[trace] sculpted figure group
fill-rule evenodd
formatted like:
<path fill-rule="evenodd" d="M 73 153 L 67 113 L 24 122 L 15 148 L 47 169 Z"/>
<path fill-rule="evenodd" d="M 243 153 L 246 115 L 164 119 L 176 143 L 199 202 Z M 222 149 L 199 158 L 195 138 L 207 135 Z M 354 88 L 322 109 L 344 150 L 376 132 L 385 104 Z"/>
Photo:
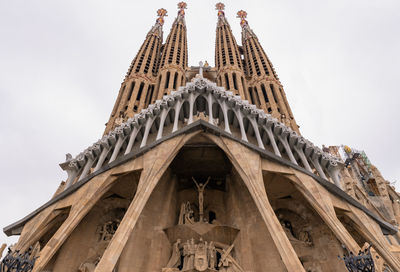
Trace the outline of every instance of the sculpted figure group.
<path fill-rule="evenodd" d="M 167 268 L 164 268 L 163 271 L 173 272 L 178 271 L 213 271 L 236 272 L 242 272 L 244 271 L 230 254 L 232 250 L 233 245 L 228 248 L 224 249 L 216 247 L 213 241 L 209 242 L 203 241 L 202 237 L 197 244 L 193 238 L 183 243 L 179 239 L 174 243 L 171 257 L 167 265 Z M 219 258 L 217 255 L 219 252 Z"/>
<path fill-rule="evenodd" d="M 181 267 L 181 271 L 191 271 L 195 269 L 198 271 L 204 271 L 207 269 L 215 270 L 216 266 L 217 256 L 217 252 L 213 242 L 208 243 L 207 241 L 203 241 L 200 237 L 200 240 L 197 244 L 193 238 L 190 240 L 188 240 L 183 244 L 179 238 L 174 244 L 173 247 L 173 251 L 170 259 L 167 265 L 167 268 L 176 268 Z"/>

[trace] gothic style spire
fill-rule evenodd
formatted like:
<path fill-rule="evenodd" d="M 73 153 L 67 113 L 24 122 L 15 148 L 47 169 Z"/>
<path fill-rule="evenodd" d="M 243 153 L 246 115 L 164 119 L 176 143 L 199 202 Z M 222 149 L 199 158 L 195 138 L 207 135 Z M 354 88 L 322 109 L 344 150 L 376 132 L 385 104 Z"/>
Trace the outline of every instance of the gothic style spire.
<path fill-rule="evenodd" d="M 238 45 L 237 44 L 225 15 L 224 11 L 225 5 L 222 3 L 216 3 L 216 10 L 218 10 L 218 20 L 216 32 L 215 61 L 217 72 L 217 79 L 218 85 L 223 86 L 228 90 L 233 92 L 237 95 L 240 95 L 243 99 L 247 99 L 243 66 Z"/>
<path fill-rule="evenodd" d="M 161 99 L 164 95 L 169 94 L 172 90 L 176 90 L 185 83 L 185 74 L 187 67 L 188 58 L 187 51 L 187 36 L 185 18 L 185 10 L 188 5 L 184 2 L 180 2 L 178 5 L 178 13 L 170 32 L 164 45 L 163 44 L 162 55 L 160 61 L 160 72 L 157 81 L 157 95 L 152 100 L 153 103 L 156 99 Z"/>
<path fill-rule="evenodd" d="M 295 120 L 282 86 L 272 64 L 261 45 L 257 37 L 249 25 L 247 19 L 247 12 L 241 10 L 237 13 L 237 17 L 240 18 L 240 24 L 242 28 L 242 42 L 247 75 L 248 76 L 249 90 L 249 98 L 251 102 L 259 107 L 299 133 L 299 128 Z"/>
<path fill-rule="evenodd" d="M 139 51 L 133 60 L 129 68 L 125 78 L 122 84 L 112 112 L 104 133 L 105 134 L 112 130 L 115 127 L 119 125 L 128 118 L 131 117 L 149 104 L 153 95 L 156 78 L 158 71 L 159 58 L 162 44 L 162 38 L 163 34 L 162 27 L 164 23 L 164 17 L 167 16 L 167 10 L 162 8 L 157 11 L 158 17 L 155 24 L 148 33 Z"/>

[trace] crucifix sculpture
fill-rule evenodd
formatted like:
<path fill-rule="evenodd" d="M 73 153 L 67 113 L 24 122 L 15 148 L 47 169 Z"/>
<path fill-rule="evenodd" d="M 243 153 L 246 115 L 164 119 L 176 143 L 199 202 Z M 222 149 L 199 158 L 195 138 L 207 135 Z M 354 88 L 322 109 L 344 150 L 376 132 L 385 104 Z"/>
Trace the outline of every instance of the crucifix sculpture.
<path fill-rule="evenodd" d="M 192 176 L 192 179 L 194 182 L 196 186 L 198 191 L 199 205 L 199 222 L 203 222 L 204 214 L 204 194 L 205 188 L 209 182 L 210 180 L 210 176 L 204 184 L 202 183 L 198 183 Z"/>

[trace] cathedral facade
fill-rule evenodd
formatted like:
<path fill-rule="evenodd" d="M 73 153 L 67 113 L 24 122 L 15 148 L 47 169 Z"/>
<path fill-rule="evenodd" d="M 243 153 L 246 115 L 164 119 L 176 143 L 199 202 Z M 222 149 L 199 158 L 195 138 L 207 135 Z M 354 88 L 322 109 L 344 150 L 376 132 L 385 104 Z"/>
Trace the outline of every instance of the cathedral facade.
<path fill-rule="evenodd" d="M 224 12 L 224 3 L 216 4 L 215 68 L 201 61 L 199 66 L 188 66 L 188 47 L 185 17 L 186 2 L 179 2 L 177 15 L 164 43 L 163 26 L 167 10 L 157 10 L 158 17 L 132 62 L 122 83 L 102 138 L 73 158 L 69 153 L 61 166 L 68 176 L 49 201 L 22 219 L 4 228 L 6 235 L 21 235 L 1 262 L 1 271 L 25 271 L 168 272 L 189 271 L 270 272 L 389 271 L 400 271 L 400 236 L 397 229 L 400 219 L 400 196 L 363 152 L 344 146 L 317 147 L 301 135 L 283 87 L 271 62 L 247 20 L 247 13 L 242 10 L 237 13 L 242 30 L 241 45 L 237 43 Z M 368 270 L 349 270 L 358 265 Z"/>

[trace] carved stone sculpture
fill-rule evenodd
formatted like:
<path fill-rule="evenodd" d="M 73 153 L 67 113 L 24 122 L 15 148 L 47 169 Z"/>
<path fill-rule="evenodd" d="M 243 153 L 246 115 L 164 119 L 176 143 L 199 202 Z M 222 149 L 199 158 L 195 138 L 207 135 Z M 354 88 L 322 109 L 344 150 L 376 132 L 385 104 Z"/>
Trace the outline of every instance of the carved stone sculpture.
<path fill-rule="evenodd" d="M 181 206 L 178 225 L 188 224 L 193 224 L 194 222 L 194 213 L 191 207 L 190 202 L 186 202 L 188 203 L 182 203 Z"/>
<path fill-rule="evenodd" d="M 196 186 L 198 191 L 199 207 L 199 222 L 203 222 L 204 212 L 204 194 L 205 188 L 209 182 L 210 180 L 210 176 L 204 184 L 202 183 L 199 184 L 194 178 L 193 176 L 192 179 L 194 182 Z"/>
<path fill-rule="evenodd" d="M 216 265 L 217 257 L 217 252 L 213 242 L 210 242 L 208 246 L 207 252 L 208 256 L 208 260 L 209 268 L 211 269 L 215 269 Z"/>
<path fill-rule="evenodd" d="M 173 246 L 172 253 L 171 257 L 167 265 L 167 268 L 175 268 L 181 265 L 181 254 L 182 256 L 180 249 L 181 240 L 179 239 L 178 239 Z"/>

